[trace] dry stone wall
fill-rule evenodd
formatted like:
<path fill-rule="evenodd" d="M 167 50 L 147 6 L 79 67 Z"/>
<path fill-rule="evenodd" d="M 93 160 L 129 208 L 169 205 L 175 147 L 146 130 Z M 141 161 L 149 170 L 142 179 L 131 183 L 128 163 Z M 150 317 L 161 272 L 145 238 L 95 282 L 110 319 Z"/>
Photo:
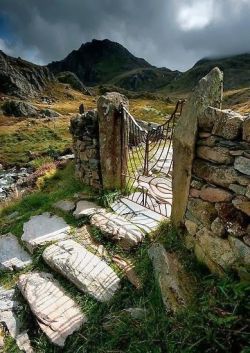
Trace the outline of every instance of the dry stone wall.
<path fill-rule="evenodd" d="M 92 110 L 85 113 L 81 115 L 79 114 L 71 119 L 70 131 L 72 135 L 73 141 L 73 148 L 75 156 L 76 168 L 76 176 L 85 184 L 91 186 L 95 188 L 101 188 L 102 184 L 101 175 L 100 159 L 99 136 L 99 132 L 98 115 L 96 110 Z"/>
<path fill-rule="evenodd" d="M 235 269 L 243 277 L 250 277 L 250 116 L 243 116 L 231 110 L 223 110 L 209 106 L 198 118 L 197 125 L 197 135 L 194 157 L 192 164 L 192 174 L 189 191 L 189 195 L 186 209 L 184 221 L 187 232 L 186 239 L 187 245 L 194 249 L 196 256 L 209 267 L 212 272 L 223 274 L 226 270 Z"/>

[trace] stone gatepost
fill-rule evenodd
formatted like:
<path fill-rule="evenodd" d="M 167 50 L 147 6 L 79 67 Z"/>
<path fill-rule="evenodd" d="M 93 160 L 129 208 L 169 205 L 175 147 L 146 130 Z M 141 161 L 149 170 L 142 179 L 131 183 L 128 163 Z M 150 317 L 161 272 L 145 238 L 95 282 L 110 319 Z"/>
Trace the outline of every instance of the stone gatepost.
<path fill-rule="evenodd" d="M 127 158 L 126 155 L 128 148 L 128 134 L 126 133 L 128 128 L 126 122 L 123 118 L 121 112 L 121 104 L 128 109 L 129 102 L 126 97 L 118 93 L 113 92 L 111 93 L 107 93 L 99 98 L 97 104 L 99 123 L 99 135 L 100 157 L 101 170 L 103 187 L 104 189 L 115 190 L 115 189 L 120 190 L 124 188 L 126 169 L 126 162 Z"/>
<path fill-rule="evenodd" d="M 173 223 L 176 227 L 180 226 L 183 222 L 185 212 L 187 205 L 191 178 L 192 170 L 192 165 L 194 157 L 198 120 L 200 116 L 204 115 L 205 110 L 210 106 L 221 108 L 223 83 L 223 74 L 218 68 L 214 68 L 208 75 L 202 78 L 194 91 L 189 98 L 189 99 L 183 110 L 182 115 L 175 129 L 173 141 L 173 203 L 171 216 Z"/>

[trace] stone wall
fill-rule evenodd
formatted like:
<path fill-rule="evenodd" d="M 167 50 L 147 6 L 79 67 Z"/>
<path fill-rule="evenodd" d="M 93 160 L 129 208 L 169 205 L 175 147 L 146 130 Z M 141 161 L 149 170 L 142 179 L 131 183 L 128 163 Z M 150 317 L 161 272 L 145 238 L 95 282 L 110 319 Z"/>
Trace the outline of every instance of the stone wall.
<path fill-rule="evenodd" d="M 100 161 L 99 136 L 99 132 L 98 115 L 96 110 L 92 110 L 85 113 L 81 115 L 79 114 L 71 119 L 70 130 L 73 140 L 73 148 L 75 156 L 76 168 L 76 176 L 85 184 L 91 186 L 95 188 L 101 188 L 102 184 L 101 176 Z"/>
<path fill-rule="evenodd" d="M 235 269 L 243 277 L 250 277 L 250 118 L 229 110 L 223 110 L 212 107 L 207 107 L 197 120 L 197 130 L 190 188 L 184 221 L 187 232 L 186 242 L 189 247 L 193 248 L 197 257 L 208 266 L 211 271 L 222 275 L 228 269 Z"/>

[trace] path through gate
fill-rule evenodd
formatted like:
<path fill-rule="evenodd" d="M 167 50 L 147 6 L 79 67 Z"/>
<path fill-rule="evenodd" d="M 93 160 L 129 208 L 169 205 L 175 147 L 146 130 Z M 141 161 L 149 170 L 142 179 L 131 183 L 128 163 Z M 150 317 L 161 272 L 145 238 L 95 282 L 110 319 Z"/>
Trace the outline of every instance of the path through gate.
<path fill-rule="evenodd" d="M 140 126 L 135 119 L 124 106 L 121 106 L 122 121 L 121 130 L 121 139 L 128 141 L 128 149 L 124 150 L 122 155 L 124 168 L 123 177 L 123 191 L 125 198 L 139 205 L 152 210 L 164 216 L 170 216 L 172 201 L 172 158 L 173 152 L 172 148 L 173 136 L 173 132 L 176 120 L 181 115 L 184 101 L 179 99 L 171 116 L 161 125 L 155 128 L 148 124 L 147 129 Z"/>

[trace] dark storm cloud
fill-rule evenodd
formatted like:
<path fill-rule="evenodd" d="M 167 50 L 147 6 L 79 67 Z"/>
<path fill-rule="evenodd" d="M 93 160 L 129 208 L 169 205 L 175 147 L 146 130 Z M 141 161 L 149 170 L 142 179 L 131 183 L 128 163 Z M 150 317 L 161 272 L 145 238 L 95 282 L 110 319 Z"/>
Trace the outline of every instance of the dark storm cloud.
<path fill-rule="evenodd" d="M 44 63 L 64 58 L 71 50 L 78 48 L 81 44 L 94 38 L 101 39 L 108 38 L 119 42 L 129 49 L 136 56 L 143 57 L 153 64 L 173 68 L 184 69 L 189 67 L 196 61 L 202 57 L 212 55 L 222 55 L 246 52 L 250 52 L 250 43 L 249 39 L 250 27 L 250 0 L 108 0 L 0 0 L 0 30 L 1 28 L 1 19 L 4 19 L 5 30 L 0 32 L 0 48 L 15 56 L 20 56 L 37 62 Z M 5 33 L 7 27 L 9 32 Z"/>

